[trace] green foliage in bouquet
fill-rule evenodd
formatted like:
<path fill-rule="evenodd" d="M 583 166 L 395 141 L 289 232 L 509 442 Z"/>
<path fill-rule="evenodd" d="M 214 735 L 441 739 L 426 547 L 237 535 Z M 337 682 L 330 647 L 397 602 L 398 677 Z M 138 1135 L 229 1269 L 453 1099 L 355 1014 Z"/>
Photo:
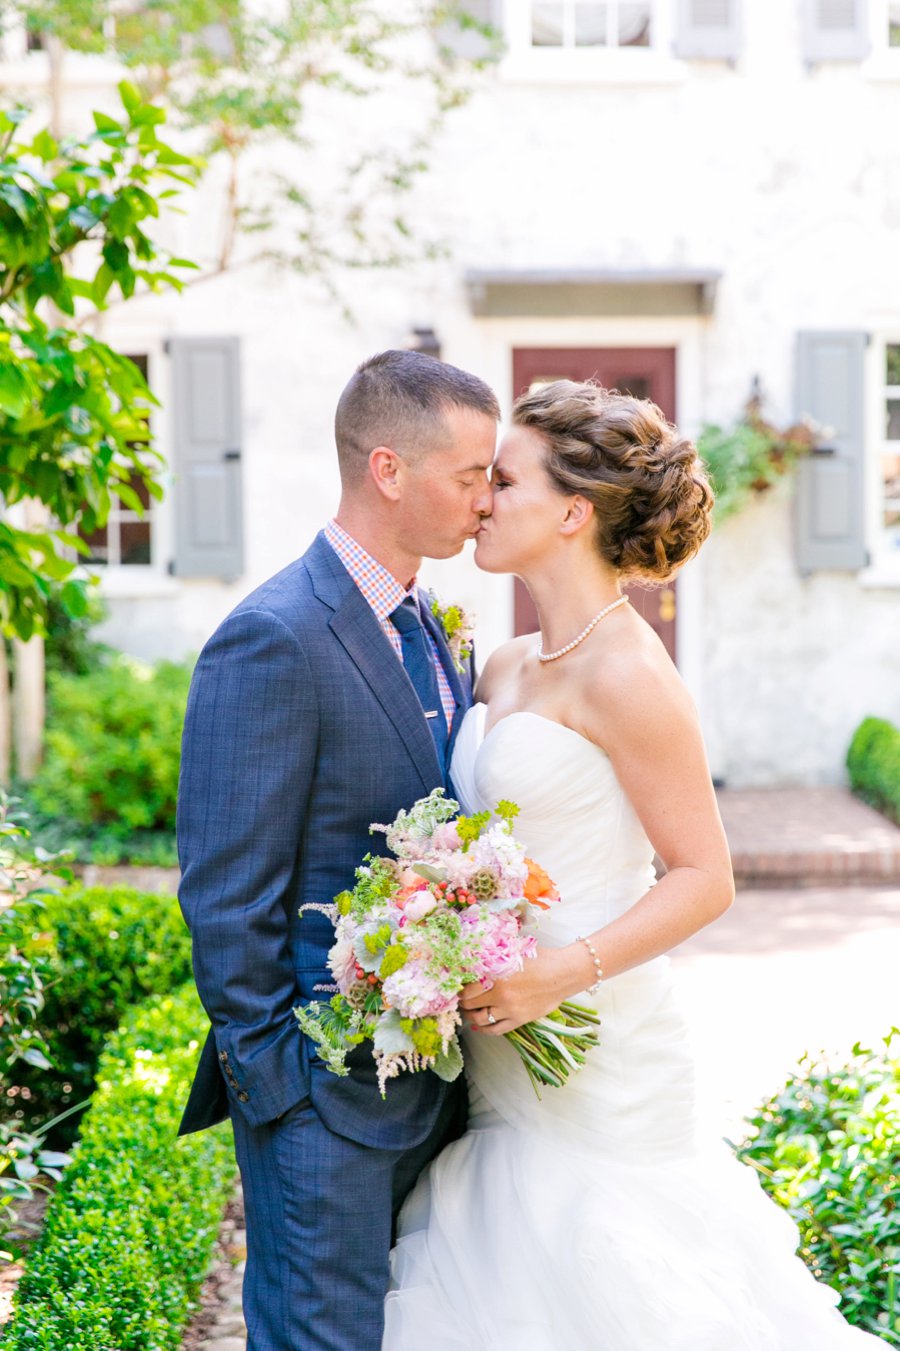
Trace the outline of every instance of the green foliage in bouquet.
<path fill-rule="evenodd" d="M 48 716 L 44 762 L 28 793 L 39 817 L 57 819 L 57 836 L 70 828 L 75 838 L 97 836 L 124 841 L 138 831 L 174 831 L 182 727 L 191 671 L 188 665 L 162 662 L 152 668 L 122 655 L 88 675 L 55 674 L 49 679 Z"/>
<path fill-rule="evenodd" d="M 739 1158 L 757 1168 L 766 1191 L 791 1214 L 801 1233 L 801 1255 L 815 1276 L 840 1292 L 842 1314 L 853 1324 L 875 1334 L 891 1345 L 900 1346 L 900 1209 L 897 1205 L 900 1163 L 900 1031 L 893 1029 L 881 1052 L 854 1046 L 851 1060 L 839 1068 L 805 1060 L 780 1092 L 761 1106 L 750 1120 L 755 1134 L 738 1149 Z"/>
<path fill-rule="evenodd" d="M 847 767 L 852 789 L 860 797 L 900 825 L 900 729 L 884 719 L 868 717 L 858 726 L 847 753 Z"/>
<path fill-rule="evenodd" d="M 225 1204 L 233 1186 L 235 1167 L 230 1133 L 225 1126 L 177 1140 L 175 1133 L 208 1022 L 192 986 L 157 998 L 133 1011 L 109 1044 L 100 1063 L 98 1087 L 85 1120 L 77 1153 L 52 1201 L 42 1239 L 31 1253 L 3 1342 L 4 1351 L 60 1351 L 64 1348 L 115 1348 L 119 1351 L 180 1351 L 183 1329 L 209 1261 Z"/>
<path fill-rule="evenodd" d="M 174 897 L 120 888 L 84 888 L 76 886 L 45 897 L 42 911 L 19 924 L 18 948 L 30 961 L 40 964 L 44 988 L 39 1023 L 51 1069 L 20 1065 L 14 1079 L 20 1094 L 27 1093 L 21 1104 L 29 1123 L 42 1123 L 63 1107 L 83 1102 L 92 1091 L 98 1061 L 106 1041 L 130 1008 L 150 995 L 167 992 L 182 985 L 191 975 L 189 935 Z"/>

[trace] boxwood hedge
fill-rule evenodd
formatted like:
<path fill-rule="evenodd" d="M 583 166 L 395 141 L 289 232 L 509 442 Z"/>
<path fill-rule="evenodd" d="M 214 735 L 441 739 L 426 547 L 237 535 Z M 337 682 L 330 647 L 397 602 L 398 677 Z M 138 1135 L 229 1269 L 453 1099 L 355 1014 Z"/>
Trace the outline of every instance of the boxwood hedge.
<path fill-rule="evenodd" d="M 92 1090 L 97 1063 L 107 1039 L 129 1010 L 151 995 L 179 989 L 191 976 L 190 938 L 175 898 L 126 888 L 87 888 L 76 886 L 43 897 L 44 905 L 18 939 L 20 949 L 32 959 L 40 961 L 45 986 L 40 1025 L 54 1067 L 49 1071 L 20 1066 L 15 1075 L 15 1084 L 29 1095 L 18 1097 L 28 1125 L 48 1119 L 70 1104 L 85 1099 Z M 77 1118 L 72 1118 L 69 1127 L 77 1129 Z"/>
<path fill-rule="evenodd" d="M 801 1255 L 816 1277 L 832 1285 L 841 1295 L 841 1311 L 849 1322 L 879 1336 L 889 1345 L 900 1346 L 900 1207 L 897 1200 L 900 1171 L 900 1036 L 895 1029 L 878 1052 L 855 1046 L 850 1060 L 841 1066 L 804 1062 L 779 1093 L 761 1106 L 750 1122 L 756 1134 L 738 1150 L 739 1156 L 759 1169 L 763 1186 L 791 1215 L 801 1231 Z"/>
<path fill-rule="evenodd" d="M 176 1140 L 176 1129 L 207 1022 L 193 987 L 186 986 L 174 995 L 157 996 L 135 1010 L 110 1040 L 100 1062 L 97 1089 L 85 1119 L 73 1161 L 53 1199 L 42 1238 L 33 1251 L 18 1290 L 13 1318 L 1 1343 L 5 1351 L 178 1351 L 184 1325 L 210 1256 L 236 1170 L 228 1125 Z"/>
<path fill-rule="evenodd" d="M 900 825 L 900 728 L 882 719 L 867 717 L 858 727 L 852 739 L 847 756 L 847 766 L 851 787 L 856 794 Z"/>

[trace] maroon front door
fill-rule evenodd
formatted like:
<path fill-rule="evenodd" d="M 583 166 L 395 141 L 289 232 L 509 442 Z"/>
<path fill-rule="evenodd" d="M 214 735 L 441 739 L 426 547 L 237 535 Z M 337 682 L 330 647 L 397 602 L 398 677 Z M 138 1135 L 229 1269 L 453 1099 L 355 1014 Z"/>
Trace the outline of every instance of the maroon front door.
<path fill-rule="evenodd" d="M 653 400 L 670 420 L 675 420 L 675 350 L 670 348 L 529 348 L 513 350 L 513 389 L 515 398 L 536 384 L 558 379 L 595 380 L 606 388 Z M 625 588 L 634 606 L 659 634 L 673 660 L 675 656 L 675 624 L 676 600 L 675 583 L 671 582 L 661 589 L 630 584 Z M 515 634 L 534 632 L 537 628 L 537 616 L 528 592 L 517 578 L 515 585 Z"/>

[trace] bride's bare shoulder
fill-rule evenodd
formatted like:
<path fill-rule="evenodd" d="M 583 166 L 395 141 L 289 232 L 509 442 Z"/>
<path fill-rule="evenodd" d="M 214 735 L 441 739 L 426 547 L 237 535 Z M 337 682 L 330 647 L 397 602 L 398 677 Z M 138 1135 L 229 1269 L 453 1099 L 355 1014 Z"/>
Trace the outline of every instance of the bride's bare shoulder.
<path fill-rule="evenodd" d="M 539 644 L 539 634 L 523 635 L 505 643 L 492 653 L 478 677 L 475 692 L 476 701 L 487 703 L 498 686 L 509 682 L 518 672 L 529 650 Z"/>
<path fill-rule="evenodd" d="M 620 638 L 606 647 L 602 662 L 596 663 L 590 671 L 585 706 L 591 709 L 595 720 L 617 724 L 633 715 L 638 722 L 646 722 L 654 709 L 666 716 L 686 716 L 692 719 L 696 716 L 691 697 L 675 665 L 658 635 L 642 619 L 622 632 Z"/>

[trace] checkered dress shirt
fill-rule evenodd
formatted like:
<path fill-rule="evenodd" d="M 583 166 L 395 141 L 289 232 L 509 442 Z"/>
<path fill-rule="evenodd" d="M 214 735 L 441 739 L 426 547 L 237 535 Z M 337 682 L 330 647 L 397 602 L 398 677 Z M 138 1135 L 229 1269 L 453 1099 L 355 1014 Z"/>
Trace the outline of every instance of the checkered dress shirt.
<path fill-rule="evenodd" d="M 326 539 L 366 600 L 398 657 L 402 661 L 402 645 L 399 632 L 388 617 L 407 596 L 416 593 L 416 578 L 406 589 L 390 572 L 373 558 L 349 535 L 333 519 L 326 524 L 324 532 Z M 425 631 L 435 667 L 443 712 L 449 729 L 455 712 L 455 700 L 435 642 L 426 627 Z"/>

